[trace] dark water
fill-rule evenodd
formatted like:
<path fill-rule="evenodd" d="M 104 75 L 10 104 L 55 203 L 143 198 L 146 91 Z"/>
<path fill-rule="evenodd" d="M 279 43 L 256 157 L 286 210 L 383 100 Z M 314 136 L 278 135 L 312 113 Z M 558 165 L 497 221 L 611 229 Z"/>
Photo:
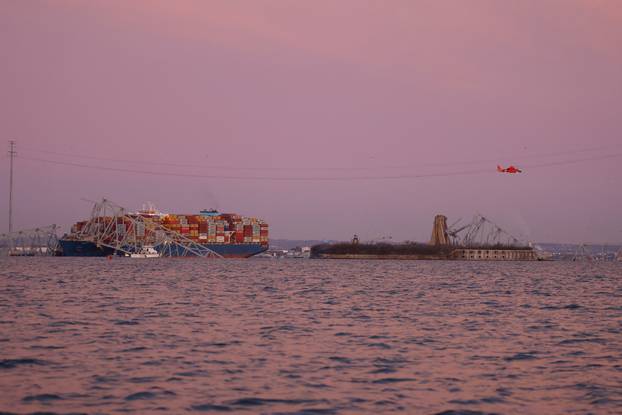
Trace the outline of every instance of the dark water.
<path fill-rule="evenodd" d="M 622 414 L 622 263 L 517 263 L 261 260 L 165 260 L 37 258 L 4 258 L 0 263 L 0 412 L 19 413 L 262 413 L 309 414 L 411 413 L 430 414 L 550 414 Z"/>

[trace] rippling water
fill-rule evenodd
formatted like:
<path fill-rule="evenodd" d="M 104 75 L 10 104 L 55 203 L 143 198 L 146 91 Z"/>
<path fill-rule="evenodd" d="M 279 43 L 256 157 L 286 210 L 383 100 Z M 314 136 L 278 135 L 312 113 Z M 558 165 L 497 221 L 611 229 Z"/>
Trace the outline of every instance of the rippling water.
<path fill-rule="evenodd" d="M 0 263 L 0 413 L 213 413 L 356 414 L 365 413 L 478 414 L 482 413 L 519 414 L 622 413 L 622 263 L 516 263 L 281 260 L 154 260 L 66 258 L 4 258 Z"/>

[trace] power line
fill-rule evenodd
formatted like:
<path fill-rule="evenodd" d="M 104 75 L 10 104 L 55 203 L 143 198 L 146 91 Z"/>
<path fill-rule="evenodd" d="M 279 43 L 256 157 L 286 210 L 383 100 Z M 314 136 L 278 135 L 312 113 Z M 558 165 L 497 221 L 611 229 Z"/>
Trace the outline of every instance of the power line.
<path fill-rule="evenodd" d="M 449 162 L 425 163 L 417 165 L 396 165 L 353 167 L 337 167 L 333 166 L 325 167 L 306 167 L 302 166 L 290 167 L 262 166 L 241 166 L 219 165 L 197 164 L 177 163 L 162 161 L 123 159 L 74 154 L 21 146 L 28 150 L 40 153 L 68 157 L 83 159 L 121 163 L 188 168 L 193 168 L 246 171 L 368 171 L 409 169 L 425 167 L 440 167 L 464 165 L 473 165 L 477 164 L 498 162 L 500 158 L 512 157 L 517 164 L 522 160 L 573 155 L 608 150 L 608 147 L 597 147 L 547 153 L 505 156 L 500 156 L 494 159 L 487 159 L 473 160 Z"/>
<path fill-rule="evenodd" d="M 67 162 L 28 157 L 21 157 L 21 159 L 52 164 L 62 165 L 83 168 L 111 171 L 152 175 L 193 178 L 219 179 L 228 180 L 269 181 L 354 181 L 377 180 L 386 180 L 433 177 L 442 177 L 463 175 L 489 173 L 491 169 L 484 169 L 454 172 L 402 175 L 370 176 L 349 176 L 317 177 L 289 177 L 267 176 L 247 176 L 225 175 L 194 174 L 190 173 L 160 172 L 112 167 L 87 165 L 79 163 Z"/>
<path fill-rule="evenodd" d="M 622 153 L 613 153 L 613 154 L 591 157 L 570 160 L 564 161 L 551 162 L 536 164 L 527 164 L 523 166 L 531 169 L 536 168 L 552 167 L 557 166 L 568 165 L 581 163 L 589 161 L 594 161 L 610 159 L 622 157 Z"/>
<path fill-rule="evenodd" d="M 21 159 L 38 162 L 59 165 L 90 169 L 161 176 L 193 178 L 228 180 L 257 181 L 333 181 L 359 181 L 382 180 L 416 179 L 421 178 L 445 177 L 471 175 L 491 173 L 496 174 L 496 170 L 490 168 L 436 173 L 391 175 L 352 176 L 299 177 L 257 176 L 218 175 L 167 172 L 163 172 L 133 169 L 90 165 L 80 163 L 66 162 L 37 158 L 20 156 Z M 602 160 L 622 157 L 622 153 L 618 153 L 608 155 L 555 162 L 528 165 L 524 166 L 531 169 L 537 169 L 555 166 L 568 165 L 598 160 Z"/>
<path fill-rule="evenodd" d="M 9 190 L 9 217 L 8 230 L 10 234 L 12 231 L 12 220 L 13 198 L 13 169 L 14 159 L 17 154 L 15 150 L 15 141 L 10 139 L 9 144 L 9 149 L 8 153 L 10 158 L 10 167 Z"/>

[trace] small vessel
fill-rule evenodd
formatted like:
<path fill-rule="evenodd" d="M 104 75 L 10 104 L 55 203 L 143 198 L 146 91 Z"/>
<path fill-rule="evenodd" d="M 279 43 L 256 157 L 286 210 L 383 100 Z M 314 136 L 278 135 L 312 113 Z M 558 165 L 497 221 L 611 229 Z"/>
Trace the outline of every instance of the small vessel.
<path fill-rule="evenodd" d="M 124 255 L 127 257 L 136 258 L 157 258 L 161 256 L 155 248 L 151 246 L 146 246 L 142 248 L 138 252 Z"/>

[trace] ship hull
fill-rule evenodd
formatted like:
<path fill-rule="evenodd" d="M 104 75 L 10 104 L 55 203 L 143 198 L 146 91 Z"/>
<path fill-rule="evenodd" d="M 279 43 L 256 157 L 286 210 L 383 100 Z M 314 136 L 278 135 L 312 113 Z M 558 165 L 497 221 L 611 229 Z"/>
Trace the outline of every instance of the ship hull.
<path fill-rule="evenodd" d="M 99 257 L 112 255 L 116 254 L 113 248 L 99 247 L 94 243 L 86 241 L 62 240 L 59 241 L 62 251 L 62 256 L 79 257 Z M 203 246 L 221 255 L 226 258 L 247 258 L 258 254 L 267 250 L 269 246 L 256 243 L 246 243 L 242 244 L 200 244 Z M 180 250 L 172 252 L 172 256 L 195 256 L 190 252 L 184 252 Z"/>
<path fill-rule="evenodd" d="M 84 241 L 60 239 L 59 243 L 62 252 L 62 256 L 79 257 L 98 257 L 114 255 L 115 251 L 113 249 L 106 247 L 98 247 L 95 243 Z"/>
<path fill-rule="evenodd" d="M 258 254 L 264 252 L 268 249 L 268 246 L 257 243 L 248 243 L 244 244 L 205 244 L 204 246 L 209 249 L 210 249 L 226 258 L 247 258 Z"/>
<path fill-rule="evenodd" d="M 211 244 L 198 244 L 201 246 L 215 252 L 225 258 L 247 258 L 256 255 L 265 251 L 268 249 L 268 244 L 264 245 L 257 243 L 229 244 Z M 180 257 L 190 257 L 195 256 L 192 252 L 188 251 L 181 247 L 172 247 L 164 249 L 160 246 L 155 246 L 156 250 L 165 256 Z"/>

